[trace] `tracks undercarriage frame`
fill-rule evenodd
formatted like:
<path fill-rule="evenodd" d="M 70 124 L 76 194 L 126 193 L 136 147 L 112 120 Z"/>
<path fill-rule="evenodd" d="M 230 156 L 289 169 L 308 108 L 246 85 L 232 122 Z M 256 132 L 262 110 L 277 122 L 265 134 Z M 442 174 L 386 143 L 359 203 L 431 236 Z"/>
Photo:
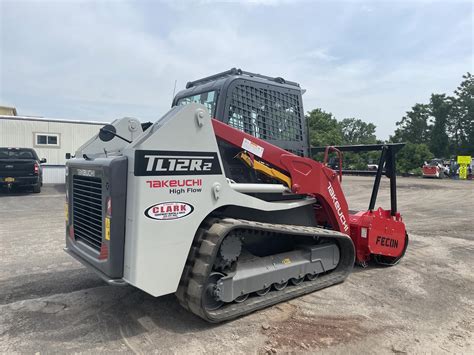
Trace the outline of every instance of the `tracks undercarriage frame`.
<path fill-rule="evenodd" d="M 210 218 L 203 223 L 198 231 L 187 260 L 176 295 L 182 306 L 207 321 L 215 323 L 230 320 L 255 311 L 344 281 L 352 270 L 355 256 L 353 242 L 348 235 L 335 231 L 314 227 L 273 224 L 227 218 L 220 219 Z M 232 231 L 237 229 L 263 233 L 273 233 L 298 236 L 319 237 L 334 241 L 340 249 L 340 259 L 336 268 L 315 278 L 279 291 L 274 290 L 257 297 L 250 297 L 242 302 L 229 303 L 218 309 L 210 310 L 204 307 L 204 298 L 209 277 L 213 271 L 214 263 L 222 241 Z"/>

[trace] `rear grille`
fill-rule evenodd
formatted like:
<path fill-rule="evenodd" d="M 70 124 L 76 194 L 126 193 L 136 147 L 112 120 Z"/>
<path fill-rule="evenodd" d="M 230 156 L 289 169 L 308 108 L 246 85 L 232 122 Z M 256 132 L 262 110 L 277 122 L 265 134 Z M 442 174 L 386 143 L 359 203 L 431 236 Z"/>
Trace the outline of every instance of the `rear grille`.
<path fill-rule="evenodd" d="M 102 197 L 102 183 L 101 178 L 81 176 L 73 175 L 72 198 L 73 225 L 75 238 L 82 241 L 86 244 L 100 252 L 102 241 L 102 212 L 103 208 Z"/>

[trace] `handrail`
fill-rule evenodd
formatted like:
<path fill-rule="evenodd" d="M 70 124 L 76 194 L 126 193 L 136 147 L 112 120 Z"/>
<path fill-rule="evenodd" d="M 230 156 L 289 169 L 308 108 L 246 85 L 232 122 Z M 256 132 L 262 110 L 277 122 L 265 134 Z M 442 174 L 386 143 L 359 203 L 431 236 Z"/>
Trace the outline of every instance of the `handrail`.
<path fill-rule="evenodd" d="M 337 153 L 339 158 L 339 179 L 341 183 L 342 181 L 342 171 L 343 155 L 341 151 L 337 148 L 334 146 L 327 146 L 325 150 L 325 152 L 323 164 L 326 166 L 328 165 L 328 159 L 330 150 L 331 151 L 333 151 Z"/>

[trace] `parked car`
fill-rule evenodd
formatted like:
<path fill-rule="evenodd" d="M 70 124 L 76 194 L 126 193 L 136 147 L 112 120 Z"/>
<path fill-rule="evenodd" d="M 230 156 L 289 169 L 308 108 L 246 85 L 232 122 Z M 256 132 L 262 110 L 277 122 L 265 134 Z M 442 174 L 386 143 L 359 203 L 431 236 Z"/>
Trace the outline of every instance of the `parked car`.
<path fill-rule="evenodd" d="M 429 163 L 425 162 L 422 168 L 422 173 L 424 178 L 440 178 L 449 177 L 450 168 L 445 166 L 443 160 L 439 159 L 432 159 Z"/>
<path fill-rule="evenodd" d="M 42 169 L 41 164 L 46 162 L 46 159 L 39 159 L 35 150 L 30 148 L 12 148 L 0 147 L 0 187 L 5 187 L 9 188 L 16 187 L 31 187 L 35 193 L 40 193 L 42 184 Z"/>

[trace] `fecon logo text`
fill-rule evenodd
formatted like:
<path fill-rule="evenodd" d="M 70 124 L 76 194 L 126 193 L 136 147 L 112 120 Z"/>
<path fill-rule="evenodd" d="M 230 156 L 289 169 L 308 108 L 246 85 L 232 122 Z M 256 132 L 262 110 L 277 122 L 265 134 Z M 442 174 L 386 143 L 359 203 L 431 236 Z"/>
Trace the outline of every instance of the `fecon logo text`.
<path fill-rule="evenodd" d="M 398 248 L 398 240 L 386 237 L 377 236 L 376 240 L 376 244 L 387 247 L 394 248 Z"/>
<path fill-rule="evenodd" d="M 216 152 L 189 152 L 167 151 L 151 151 L 139 150 L 135 152 L 135 167 L 134 172 L 135 176 L 159 176 L 182 175 L 212 175 L 221 174 L 221 168 Z"/>
<path fill-rule="evenodd" d="M 151 206 L 145 211 L 145 215 L 149 218 L 157 220 L 172 220 L 181 218 L 185 217 L 193 212 L 194 208 L 192 205 L 182 202 L 165 202 Z"/>

